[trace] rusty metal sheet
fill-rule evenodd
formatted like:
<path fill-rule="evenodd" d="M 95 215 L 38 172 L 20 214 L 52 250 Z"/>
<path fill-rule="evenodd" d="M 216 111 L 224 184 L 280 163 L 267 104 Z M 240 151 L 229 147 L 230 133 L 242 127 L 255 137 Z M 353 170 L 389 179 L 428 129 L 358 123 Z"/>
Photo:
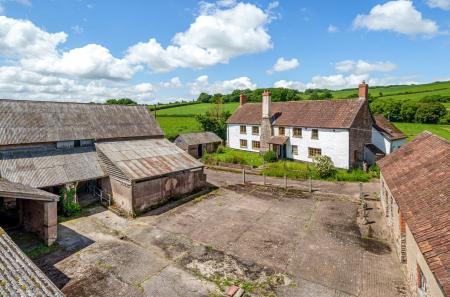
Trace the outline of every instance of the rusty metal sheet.
<path fill-rule="evenodd" d="M 97 150 L 101 151 L 118 169 L 122 171 L 124 175 L 131 180 L 137 180 L 155 177 L 175 172 L 196 168 L 203 167 L 203 164 L 192 157 L 166 139 L 150 139 L 146 140 L 139 140 L 96 143 Z M 118 153 L 128 158 L 118 158 Z"/>

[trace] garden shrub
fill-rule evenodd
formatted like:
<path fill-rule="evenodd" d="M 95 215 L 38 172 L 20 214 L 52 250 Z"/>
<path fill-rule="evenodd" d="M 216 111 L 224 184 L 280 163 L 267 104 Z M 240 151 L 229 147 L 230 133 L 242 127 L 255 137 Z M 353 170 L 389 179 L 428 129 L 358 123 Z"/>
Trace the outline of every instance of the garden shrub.
<path fill-rule="evenodd" d="M 323 156 L 318 156 L 314 157 L 314 168 L 317 173 L 319 177 L 324 178 L 328 177 L 332 175 L 334 171 L 334 164 L 330 157 L 325 155 Z"/>
<path fill-rule="evenodd" d="M 445 116 L 447 112 L 447 111 L 444 105 L 440 103 L 431 103 L 427 104 L 421 104 L 417 110 L 415 117 L 416 122 L 421 123 L 437 123 L 441 117 Z"/>
<path fill-rule="evenodd" d="M 263 157 L 264 161 L 269 162 L 269 163 L 277 161 L 277 157 L 275 152 L 271 150 L 270 150 L 265 153 L 264 153 Z"/>

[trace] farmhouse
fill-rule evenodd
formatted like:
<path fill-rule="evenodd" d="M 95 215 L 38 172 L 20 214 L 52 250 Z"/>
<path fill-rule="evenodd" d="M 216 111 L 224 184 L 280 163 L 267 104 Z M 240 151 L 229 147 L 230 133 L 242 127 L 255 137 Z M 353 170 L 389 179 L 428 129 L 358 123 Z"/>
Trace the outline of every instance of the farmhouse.
<path fill-rule="evenodd" d="M 178 135 L 174 141 L 175 144 L 195 158 L 201 158 L 205 152 L 208 153 L 212 153 L 216 151 L 218 146 L 222 143 L 222 139 L 212 132 L 199 132 L 197 133 L 186 133 Z"/>
<path fill-rule="evenodd" d="M 410 286 L 414 296 L 424 296 L 439 297 L 450 296 L 450 162 L 450 143 L 443 139 L 428 132 L 424 132 L 418 136 L 411 142 L 404 145 L 395 152 L 378 162 L 381 169 L 381 189 L 380 194 L 383 211 L 400 260 L 405 266 Z"/>
<path fill-rule="evenodd" d="M 326 155 L 330 157 L 336 167 L 347 169 L 361 165 L 364 158 L 364 148 L 366 144 L 371 143 L 373 119 L 370 112 L 368 102 L 368 84 L 362 83 L 359 88 L 359 99 L 351 100 L 327 100 L 284 102 L 271 103 L 271 95 L 269 91 L 264 91 L 262 104 L 258 103 L 246 103 L 245 95 L 241 95 L 239 109 L 227 120 L 227 145 L 232 148 L 257 152 L 261 151 L 274 150 L 279 158 L 285 158 L 302 161 L 312 162 L 314 157 L 320 155 Z"/>
<path fill-rule="evenodd" d="M 64 295 L 20 249 L 11 239 L 1 227 L 0 230 L 0 296 L 31 296 L 54 297 L 63 297 Z"/>
<path fill-rule="evenodd" d="M 203 165 L 173 144 L 164 139 L 162 130 L 144 106 L 129 106 L 7 100 L 0 100 L 0 177 L 4 180 L 12 183 L 9 188 L 14 195 L 0 192 L 0 211 L 6 211 L 10 214 L 15 212 L 18 222 L 22 223 L 20 213 L 25 210 L 43 218 L 44 222 L 34 226 L 46 243 L 52 244 L 56 238 L 56 197 L 62 189 L 75 189 L 75 200 L 94 195 L 110 200 L 127 213 L 134 214 L 161 203 L 173 196 L 185 194 L 203 186 L 206 179 L 203 173 Z M 33 188 L 49 192 L 48 197 L 40 191 L 33 193 Z M 24 191 L 32 192 L 32 196 Z"/>

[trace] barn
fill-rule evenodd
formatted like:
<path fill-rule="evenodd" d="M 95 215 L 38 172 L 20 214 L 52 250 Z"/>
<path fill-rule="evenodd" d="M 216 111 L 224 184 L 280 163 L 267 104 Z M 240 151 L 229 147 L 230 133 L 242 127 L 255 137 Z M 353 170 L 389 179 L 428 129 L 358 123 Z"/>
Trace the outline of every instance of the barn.
<path fill-rule="evenodd" d="M 202 164 L 175 145 L 164 139 L 164 133 L 148 110 L 146 106 L 131 106 L 14 100 L 0 100 L 0 177 L 10 189 L 23 187 L 19 195 L 25 195 L 19 204 L 14 202 L 21 198 L 0 192 L 0 211 L 8 208 L 8 213 L 19 222 L 21 209 L 26 209 L 37 216 L 56 217 L 57 197 L 63 189 L 74 189 L 76 201 L 95 198 L 109 201 L 129 214 L 135 214 L 162 203 L 175 196 L 187 194 L 204 186 L 206 182 Z M 56 238 L 56 229 L 49 223 L 43 223 L 35 226 L 36 231 L 47 244 L 52 244 Z M 42 198 L 39 203 L 24 194 L 25 189 L 31 193 L 33 189 L 41 190 L 34 195 L 44 197 L 43 192 L 48 194 L 46 212 L 41 210 Z M 51 233 L 47 227 L 53 228 Z"/>
<path fill-rule="evenodd" d="M 213 132 L 200 132 L 196 133 L 186 133 L 178 135 L 175 140 L 174 143 L 179 147 L 188 153 L 192 156 L 196 158 L 201 158 L 205 152 L 208 153 L 212 153 L 217 150 L 218 146 L 222 144 L 222 139 Z"/>

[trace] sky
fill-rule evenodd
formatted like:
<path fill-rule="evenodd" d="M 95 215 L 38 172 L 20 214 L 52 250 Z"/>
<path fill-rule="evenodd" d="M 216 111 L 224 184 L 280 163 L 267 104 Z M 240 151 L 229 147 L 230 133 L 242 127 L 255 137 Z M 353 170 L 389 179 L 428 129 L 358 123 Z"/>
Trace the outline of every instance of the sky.
<path fill-rule="evenodd" d="M 106 99 L 128 97 L 145 104 L 196 99 L 201 92 L 214 93 L 228 93 L 236 89 L 277 87 L 294 88 L 302 91 L 307 88 L 321 88 L 338 89 L 356 87 L 363 79 L 371 85 L 408 84 L 450 79 L 450 0 L 396 0 L 392 1 L 366 0 L 325 1 L 317 0 L 262 0 L 241 2 L 237 0 L 205 1 L 177 0 L 153 1 L 61 0 L 0 0 L 0 98 L 89 102 L 101 102 Z"/>

